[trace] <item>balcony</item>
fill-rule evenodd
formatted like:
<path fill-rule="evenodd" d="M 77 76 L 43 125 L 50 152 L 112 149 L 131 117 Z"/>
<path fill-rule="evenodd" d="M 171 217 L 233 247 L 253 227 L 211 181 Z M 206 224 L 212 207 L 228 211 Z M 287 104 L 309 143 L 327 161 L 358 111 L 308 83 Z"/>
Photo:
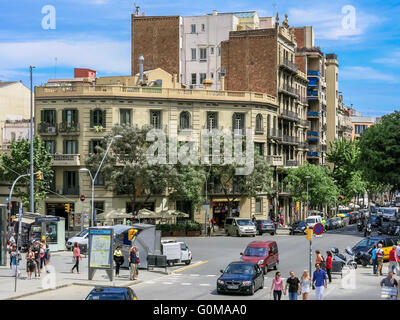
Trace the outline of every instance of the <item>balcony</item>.
<path fill-rule="evenodd" d="M 269 155 L 271 156 L 267 156 L 267 161 L 270 166 L 283 166 L 283 158 L 282 156 L 274 155 Z"/>
<path fill-rule="evenodd" d="M 297 145 L 298 143 L 298 137 L 294 136 L 283 135 L 282 142 L 284 144 L 288 144 Z"/>
<path fill-rule="evenodd" d="M 267 137 L 280 140 L 282 139 L 282 129 L 280 129 L 272 128 L 271 130 L 270 128 L 269 136 Z"/>
<path fill-rule="evenodd" d="M 309 70 L 307 72 L 308 77 L 309 76 L 319 77 L 320 73 L 319 71 Z"/>
<path fill-rule="evenodd" d="M 264 135 L 264 128 L 256 128 L 254 132 L 255 135 Z"/>
<path fill-rule="evenodd" d="M 63 189 L 59 190 L 59 193 L 65 195 L 77 195 L 75 196 L 79 195 L 79 186 L 76 186 L 72 187 L 64 187 Z"/>
<path fill-rule="evenodd" d="M 56 123 L 52 123 L 42 122 L 38 124 L 38 133 L 41 135 L 46 136 L 50 136 L 57 135 L 58 131 L 58 128 Z"/>
<path fill-rule="evenodd" d="M 320 157 L 320 153 L 315 151 L 311 151 L 307 152 L 307 158 L 310 158 L 315 159 Z"/>
<path fill-rule="evenodd" d="M 306 142 L 300 142 L 297 147 L 297 149 L 303 149 L 305 150 L 309 148 L 309 144 Z"/>
<path fill-rule="evenodd" d="M 296 121 L 296 122 L 300 121 L 300 119 L 297 113 L 293 112 L 285 109 L 281 111 L 281 118 L 284 118 L 289 120 Z"/>
<path fill-rule="evenodd" d="M 80 166 L 80 155 L 78 154 L 54 154 L 53 157 L 53 166 Z"/>
<path fill-rule="evenodd" d="M 298 68 L 296 64 L 288 60 L 283 58 L 284 59 L 280 59 L 280 66 L 281 66 L 294 73 L 297 74 L 298 70 Z"/>
<path fill-rule="evenodd" d="M 321 116 L 319 112 L 312 111 L 308 111 L 307 113 L 307 117 L 310 118 L 315 118 L 313 119 L 317 118 L 320 118 Z"/>
<path fill-rule="evenodd" d="M 79 123 L 71 122 L 63 122 L 59 124 L 59 133 L 65 135 L 79 135 L 80 133 L 80 127 Z"/>
<path fill-rule="evenodd" d="M 308 120 L 300 120 L 299 122 L 299 126 L 306 127 L 311 127 L 311 122 Z"/>
<path fill-rule="evenodd" d="M 285 159 L 284 162 L 284 167 L 297 167 L 298 165 L 298 164 L 297 160 Z"/>
<path fill-rule="evenodd" d="M 282 84 L 279 89 L 279 91 L 291 96 L 295 98 L 298 98 L 299 96 L 296 89 L 291 87 L 290 86 L 286 84 Z"/>
<path fill-rule="evenodd" d="M 321 147 L 321 152 L 327 152 L 327 145 L 322 144 Z"/>
<path fill-rule="evenodd" d="M 319 137 L 320 135 L 318 131 L 307 131 L 307 139 L 309 142 L 312 141 L 319 141 Z"/>

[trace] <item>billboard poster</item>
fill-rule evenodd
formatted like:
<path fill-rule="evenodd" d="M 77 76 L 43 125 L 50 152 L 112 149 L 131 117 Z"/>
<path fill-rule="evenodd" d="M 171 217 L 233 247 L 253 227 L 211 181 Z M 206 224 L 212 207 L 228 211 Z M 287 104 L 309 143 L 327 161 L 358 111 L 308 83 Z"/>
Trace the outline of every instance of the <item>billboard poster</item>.
<path fill-rule="evenodd" d="M 89 246 L 90 244 L 89 253 L 89 267 L 94 268 L 107 269 L 112 268 L 112 256 L 113 234 L 113 229 L 95 229 L 89 228 Z"/>

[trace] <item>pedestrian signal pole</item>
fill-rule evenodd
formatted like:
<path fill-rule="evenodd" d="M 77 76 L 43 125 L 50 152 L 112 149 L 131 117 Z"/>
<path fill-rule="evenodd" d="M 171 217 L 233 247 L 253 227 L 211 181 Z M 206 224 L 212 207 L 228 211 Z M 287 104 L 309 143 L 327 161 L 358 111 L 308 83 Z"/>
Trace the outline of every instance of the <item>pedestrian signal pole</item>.
<path fill-rule="evenodd" d="M 306 238 L 309 242 L 309 275 L 312 279 L 312 273 L 311 275 L 312 269 L 312 245 L 313 229 L 307 227 L 306 232 Z"/>

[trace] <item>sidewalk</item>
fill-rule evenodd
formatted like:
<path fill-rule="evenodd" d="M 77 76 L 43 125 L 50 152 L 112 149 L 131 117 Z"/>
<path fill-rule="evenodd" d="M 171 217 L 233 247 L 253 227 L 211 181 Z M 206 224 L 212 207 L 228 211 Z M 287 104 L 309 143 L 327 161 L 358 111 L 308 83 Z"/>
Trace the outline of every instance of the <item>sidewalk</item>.
<path fill-rule="evenodd" d="M 155 271 L 139 270 L 139 279 L 134 281 L 129 280 L 129 270 L 124 268 L 120 269 L 120 278 L 114 278 L 114 282 L 110 282 L 104 270 L 97 270 L 92 281 L 88 280 L 88 258 L 84 256 L 79 266 L 80 274 L 75 273 L 71 273 L 71 269 L 74 264 L 72 260 L 72 253 L 68 251 L 52 253 L 50 271 L 49 275 L 42 269 L 41 277 L 35 279 L 34 274 L 31 280 L 27 280 L 26 263 L 24 255 L 20 265 L 21 277 L 17 279 L 17 291 L 14 293 L 15 278 L 11 276 L 11 269 L 8 267 L 0 267 L 0 300 L 9 299 L 14 299 L 17 297 L 28 296 L 32 294 L 74 285 L 87 286 L 92 287 L 98 285 L 129 286 L 146 281 L 165 276 L 164 269 L 159 269 L 161 272 Z"/>

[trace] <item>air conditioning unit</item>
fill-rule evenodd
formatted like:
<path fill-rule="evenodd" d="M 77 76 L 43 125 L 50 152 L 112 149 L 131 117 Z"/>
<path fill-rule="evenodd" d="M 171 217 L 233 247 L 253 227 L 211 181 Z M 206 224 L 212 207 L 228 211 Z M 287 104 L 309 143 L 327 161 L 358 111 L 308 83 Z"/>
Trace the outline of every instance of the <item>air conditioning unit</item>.
<path fill-rule="evenodd" d="M 195 85 L 189 85 L 189 87 L 190 89 L 194 89 L 195 87 Z"/>
<path fill-rule="evenodd" d="M 48 127 L 47 130 L 48 128 L 48 133 L 56 133 L 56 127 Z"/>

